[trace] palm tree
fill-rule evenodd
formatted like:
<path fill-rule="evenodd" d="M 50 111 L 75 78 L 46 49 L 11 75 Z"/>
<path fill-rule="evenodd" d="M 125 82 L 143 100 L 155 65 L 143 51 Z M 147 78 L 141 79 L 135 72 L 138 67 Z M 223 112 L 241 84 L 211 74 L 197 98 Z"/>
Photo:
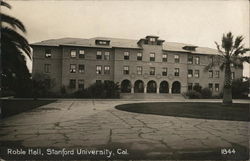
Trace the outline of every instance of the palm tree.
<path fill-rule="evenodd" d="M 0 14 L 1 20 L 1 50 L 2 48 L 1 55 L 1 65 L 2 69 L 1 74 L 2 86 L 2 90 L 7 89 L 16 91 L 19 88 L 23 86 L 21 85 L 25 85 L 26 80 L 30 80 L 30 74 L 27 68 L 26 64 L 25 55 L 29 58 L 31 58 L 31 49 L 28 42 L 24 36 L 21 34 L 26 33 L 26 31 L 25 27 L 22 22 L 15 18 L 5 14 L 1 12 Z M 11 6 L 7 3 L 3 1 L 1 1 L 1 6 L 11 9 Z M 18 81 L 18 85 L 16 85 L 17 83 Z"/>
<path fill-rule="evenodd" d="M 226 33 L 228 34 L 223 34 L 222 40 L 222 44 L 220 46 L 216 41 L 215 43 L 217 47 L 217 49 L 219 53 L 218 55 L 214 57 L 214 61 L 209 64 L 209 65 L 205 67 L 205 71 L 215 66 L 219 66 L 220 70 L 224 70 L 225 77 L 224 79 L 223 100 L 223 104 L 227 105 L 232 104 L 232 85 L 231 68 L 232 65 L 235 68 L 243 69 L 243 62 L 250 62 L 250 58 L 249 56 L 245 56 L 243 55 L 249 51 L 250 51 L 250 49 L 248 48 L 244 48 L 244 45 L 242 44 L 243 38 L 244 40 L 243 36 L 237 36 L 234 40 L 234 37 L 231 32 Z"/>

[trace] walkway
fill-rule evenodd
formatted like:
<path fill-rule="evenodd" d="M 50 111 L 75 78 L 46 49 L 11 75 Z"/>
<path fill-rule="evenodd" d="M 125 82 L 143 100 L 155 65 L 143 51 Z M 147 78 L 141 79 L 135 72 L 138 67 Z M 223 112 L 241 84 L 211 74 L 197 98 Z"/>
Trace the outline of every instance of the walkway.
<path fill-rule="evenodd" d="M 172 159 L 180 159 L 184 158 L 189 159 L 193 157 L 203 159 L 207 157 L 209 159 L 228 158 L 243 156 L 247 154 L 244 150 L 249 145 L 248 132 L 249 123 L 237 121 L 224 121 L 183 118 L 144 114 L 139 114 L 116 110 L 114 106 L 120 104 L 137 102 L 144 102 L 146 101 L 107 100 L 58 100 L 57 102 L 46 105 L 28 112 L 19 114 L 0 121 L 0 145 L 4 146 L 17 145 L 21 145 L 27 147 L 47 147 L 70 148 L 80 147 L 89 148 L 105 148 L 114 150 L 118 148 L 127 149 L 128 153 L 121 156 L 115 156 L 119 158 L 123 157 L 140 158 L 140 159 L 147 158 L 157 159 L 161 158 Z M 221 155 L 221 149 L 229 148 L 237 150 L 235 155 Z M 159 100 L 150 100 L 153 101 L 161 101 Z M 166 100 L 169 101 L 177 101 L 175 100 Z"/>

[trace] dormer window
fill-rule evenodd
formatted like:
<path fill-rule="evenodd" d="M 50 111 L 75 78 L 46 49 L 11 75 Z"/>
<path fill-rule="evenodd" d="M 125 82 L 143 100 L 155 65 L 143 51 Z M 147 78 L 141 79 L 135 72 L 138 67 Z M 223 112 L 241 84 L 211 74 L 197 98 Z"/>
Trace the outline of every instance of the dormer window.
<path fill-rule="evenodd" d="M 183 48 L 184 50 L 195 51 L 195 49 L 199 46 L 184 46 Z"/>
<path fill-rule="evenodd" d="M 105 41 L 99 41 L 99 44 L 103 45 L 107 45 L 107 42 Z"/>
<path fill-rule="evenodd" d="M 151 37 L 150 40 L 151 42 L 155 42 L 156 40 L 156 38 Z"/>
<path fill-rule="evenodd" d="M 162 45 L 164 41 L 164 40 L 159 39 L 159 37 L 157 36 L 147 36 L 144 38 L 140 39 L 137 43 L 140 47 L 142 44 L 151 45 Z"/>
<path fill-rule="evenodd" d="M 109 45 L 110 44 L 110 40 L 97 40 L 95 41 L 96 45 Z"/>

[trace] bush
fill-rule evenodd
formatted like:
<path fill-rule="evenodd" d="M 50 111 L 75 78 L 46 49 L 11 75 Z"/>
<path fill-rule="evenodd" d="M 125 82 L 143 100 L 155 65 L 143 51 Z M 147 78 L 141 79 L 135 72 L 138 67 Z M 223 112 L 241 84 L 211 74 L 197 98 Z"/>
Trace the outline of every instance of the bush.
<path fill-rule="evenodd" d="M 74 93 L 75 97 L 80 98 L 119 98 L 120 96 L 120 91 L 119 86 L 118 84 L 113 82 L 114 81 L 106 81 L 103 83 L 96 83 L 92 85 L 88 88 L 84 90 L 80 90 Z"/>
<path fill-rule="evenodd" d="M 1 90 L 1 97 L 6 97 L 15 96 L 16 94 L 14 91 L 10 90 Z"/>
<path fill-rule="evenodd" d="M 199 85 L 195 85 L 193 88 L 194 91 L 201 93 L 202 87 Z"/>
<path fill-rule="evenodd" d="M 221 94 L 215 95 L 214 95 L 210 98 L 217 99 L 222 99 L 223 98 L 223 94 L 219 93 Z"/>
<path fill-rule="evenodd" d="M 66 94 L 66 87 L 63 85 L 61 88 L 61 94 L 64 95 Z"/>
<path fill-rule="evenodd" d="M 197 98 L 201 98 L 201 94 L 198 92 L 194 90 L 191 90 L 187 92 L 186 95 L 187 96 L 189 97 L 187 98 L 193 99 Z"/>
<path fill-rule="evenodd" d="M 73 95 L 74 96 L 67 95 L 66 98 L 67 96 L 70 97 L 83 98 L 90 98 L 92 97 L 88 94 L 87 90 L 80 90 L 76 91 Z"/>
<path fill-rule="evenodd" d="M 211 98 L 212 97 L 212 93 L 209 88 L 205 88 L 201 90 L 202 99 L 203 98 Z"/>
<path fill-rule="evenodd" d="M 250 79 L 248 78 L 246 78 L 245 82 L 242 78 L 240 79 L 233 80 L 232 85 L 232 97 L 235 98 L 246 98 L 248 97 L 249 87 Z"/>

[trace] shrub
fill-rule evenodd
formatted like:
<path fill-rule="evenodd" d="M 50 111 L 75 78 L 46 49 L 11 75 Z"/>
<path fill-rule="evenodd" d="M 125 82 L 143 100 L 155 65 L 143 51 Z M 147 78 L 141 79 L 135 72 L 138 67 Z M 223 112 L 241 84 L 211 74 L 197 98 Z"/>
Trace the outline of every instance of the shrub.
<path fill-rule="evenodd" d="M 47 75 L 39 73 L 38 73 L 34 75 L 32 79 L 32 97 L 36 98 L 53 97 L 58 97 L 58 95 L 52 92 L 51 93 L 51 89 L 55 86 L 55 80 L 53 79 L 49 79 L 51 78 Z"/>
<path fill-rule="evenodd" d="M 119 98 L 120 96 L 120 91 L 119 86 L 118 84 L 113 82 L 114 81 L 106 81 L 103 83 L 95 83 L 93 84 L 88 88 L 84 90 L 80 90 L 74 93 L 75 97 L 82 98 Z"/>
<path fill-rule="evenodd" d="M 194 91 L 201 93 L 202 87 L 201 86 L 196 84 L 193 88 Z"/>
<path fill-rule="evenodd" d="M 193 99 L 197 98 L 201 98 L 201 94 L 198 92 L 194 90 L 191 90 L 187 92 L 186 95 L 187 96 L 189 97 L 187 98 Z"/>
<path fill-rule="evenodd" d="M 205 88 L 201 90 L 202 99 L 203 98 L 211 98 L 212 94 L 212 93 L 209 88 Z"/>
<path fill-rule="evenodd" d="M 66 87 L 63 85 L 61 88 L 61 94 L 64 94 L 62 95 L 66 94 Z"/>
<path fill-rule="evenodd" d="M 12 90 L 1 90 L 1 97 L 5 97 L 14 96 L 16 95 L 14 91 Z"/>
<path fill-rule="evenodd" d="M 211 98 L 218 99 L 222 99 L 223 97 L 223 92 L 218 93 L 220 94 L 212 95 Z"/>
<path fill-rule="evenodd" d="M 248 93 L 249 91 L 249 87 L 250 79 L 248 78 L 247 77 L 246 81 L 242 81 L 244 80 L 241 78 L 239 79 L 233 80 L 232 85 L 232 97 L 235 98 L 247 98 Z"/>
<path fill-rule="evenodd" d="M 87 91 L 88 90 L 80 90 L 76 91 L 73 95 L 72 97 L 70 94 L 65 96 L 68 97 L 66 96 L 70 97 L 83 98 L 91 98 Z"/>
<path fill-rule="evenodd" d="M 117 83 L 112 82 L 114 81 L 107 81 L 103 83 L 105 84 L 104 85 L 105 93 L 107 98 L 119 98 L 120 96 L 120 91 L 119 84 Z"/>

